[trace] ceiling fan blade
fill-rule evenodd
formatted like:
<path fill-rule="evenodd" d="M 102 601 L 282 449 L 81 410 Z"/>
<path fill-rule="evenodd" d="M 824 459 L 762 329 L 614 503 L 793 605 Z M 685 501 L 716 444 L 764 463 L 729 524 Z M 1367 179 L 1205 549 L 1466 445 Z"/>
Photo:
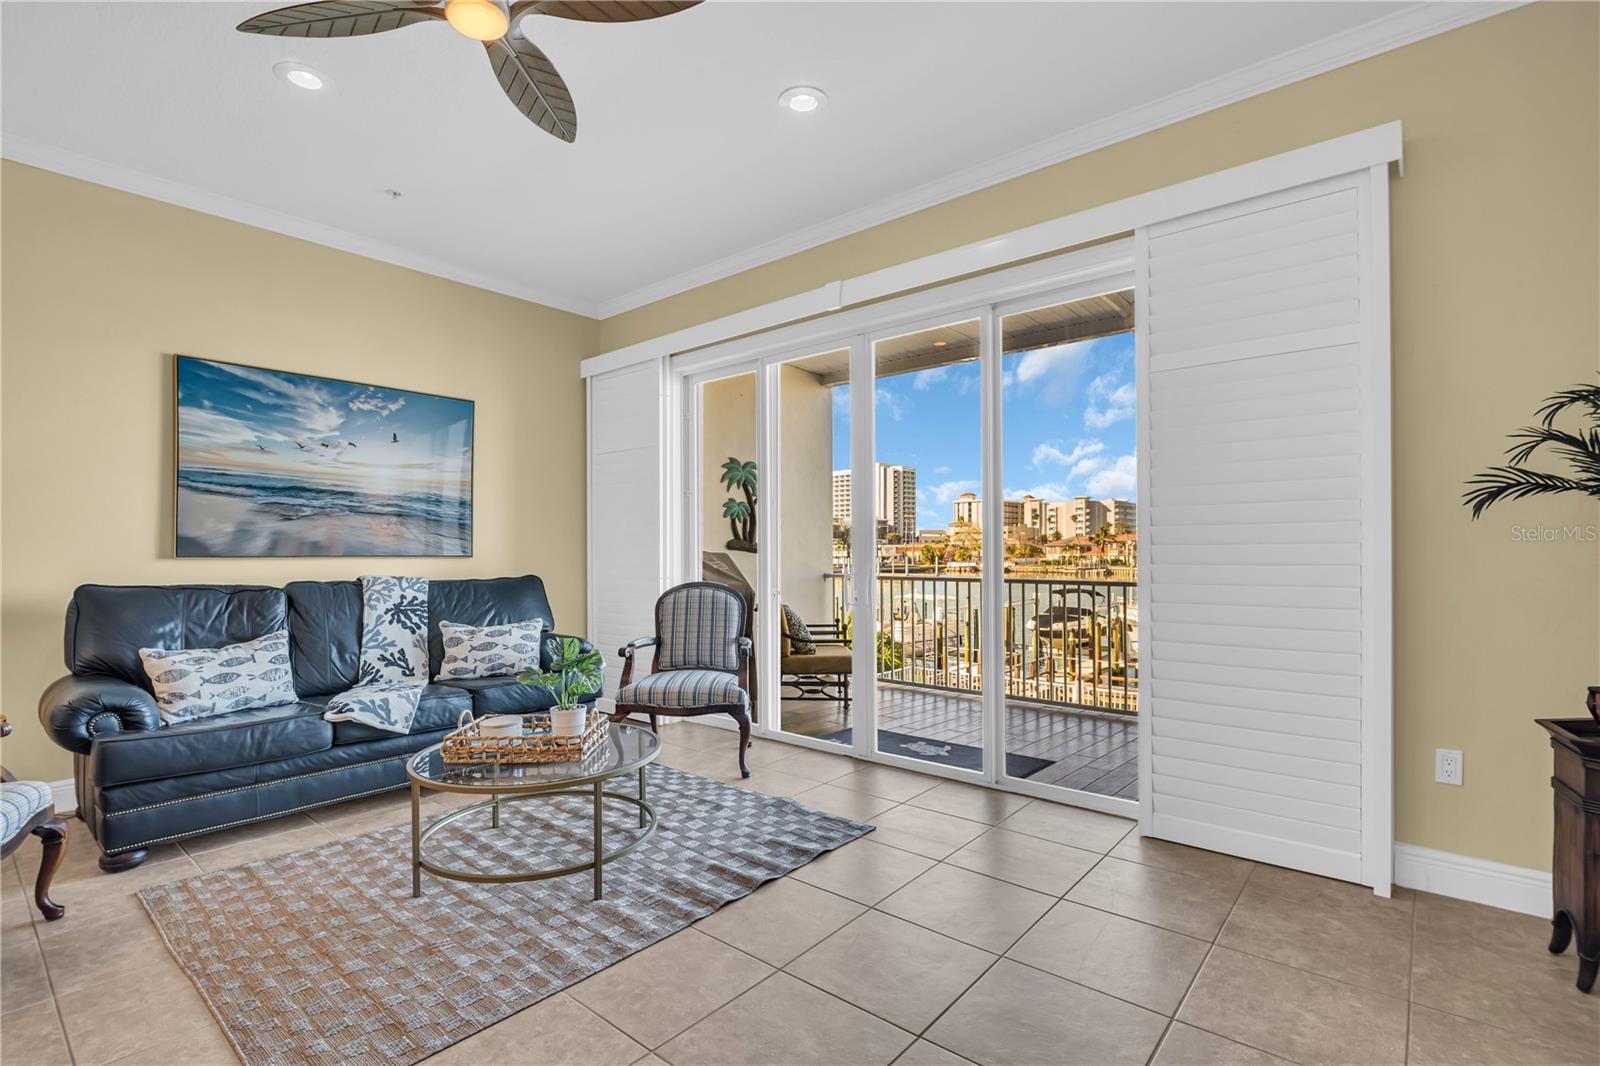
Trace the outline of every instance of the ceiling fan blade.
<path fill-rule="evenodd" d="M 569 90 L 549 59 L 539 48 L 515 32 L 484 44 L 497 80 L 509 99 L 531 121 L 547 132 L 569 143 L 576 141 L 577 129 L 575 106 Z"/>
<path fill-rule="evenodd" d="M 338 38 L 378 33 L 444 17 L 442 10 L 423 0 L 325 0 L 272 10 L 246 20 L 237 26 L 238 31 L 265 35 L 302 38 Z"/>
<path fill-rule="evenodd" d="M 696 6 L 702 0 L 526 0 L 512 7 L 512 18 L 529 13 L 587 22 L 632 22 L 662 17 Z"/>

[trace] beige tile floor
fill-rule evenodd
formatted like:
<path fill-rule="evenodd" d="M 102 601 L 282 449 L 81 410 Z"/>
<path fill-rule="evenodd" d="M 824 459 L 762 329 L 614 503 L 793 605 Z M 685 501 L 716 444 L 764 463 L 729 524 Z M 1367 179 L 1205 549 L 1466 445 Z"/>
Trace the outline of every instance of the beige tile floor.
<path fill-rule="evenodd" d="M 1600 1063 L 1600 999 L 1574 990 L 1575 959 L 1546 954 L 1546 921 L 1411 891 L 1383 901 L 1362 888 L 1136 837 L 1131 822 L 762 740 L 752 749 L 753 786 L 880 825 L 879 829 L 595 976 L 448 1049 L 430 1062 L 574 1064 L 977 1064 Z M 0 870 L 0 1056 L 7 1065 L 232 1063 L 229 1048 L 131 894 L 139 887 L 297 849 L 407 819 L 405 795 L 396 793 L 165 847 L 130 874 L 101 875 L 81 826 L 56 888 L 69 916 L 56 924 L 38 920 L 25 889 L 38 865 L 38 848 L 27 846 Z M 737 782 L 732 735 L 703 726 L 676 725 L 665 731 L 664 762 L 704 775 Z"/>

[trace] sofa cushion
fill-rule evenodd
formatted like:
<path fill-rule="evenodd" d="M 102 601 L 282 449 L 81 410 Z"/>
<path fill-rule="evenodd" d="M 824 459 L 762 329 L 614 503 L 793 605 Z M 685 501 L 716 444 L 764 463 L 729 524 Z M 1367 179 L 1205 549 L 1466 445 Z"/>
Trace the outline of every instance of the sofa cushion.
<path fill-rule="evenodd" d="M 286 599 L 282 589 L 259 586 L 122 586 L 84 585 L 76 589 L 66 615 L 64 647 L 66 665 L 73 674 L 104 674 L 150 689 L 138 652 L 140 648 L 184 649 L 211 648 L 247 641 L 288 627 Z"/>
<path fill-rule="evenodd" d="M 449 680 L 448 685 L 470 693 L 475 715 L 519 713 L 547 710 L 557 704 L 555 693 L 547 687 L 523 685 L 514 678 L 473 678 Z M 583 697 L 581 702 L 592 703 L 597 694 Z"/>
<path fill-rule="evenodd" d="M 473 626 L 504 625 L 508 623 L 543 620 L 545 634 L 554 629 L 553 616 L 541 578 L 530 576 L 472 580 L 431 580 L 429 588 L 429 677 L 438 677 L 443 660 L 443 646 L 439 626 L 441 621 Z"/>
<path fill-rule="evenodd" d="M 357 684 L 362 623 L 360 584 L 355 581 L 296 581 L 284 586 L 289 621 L 291 660 L 296 690 L 301 698 L 329 695 L 347 690 Z"/>
<path fill-rule="evenodd" d="M 149 731 L 115 733 L 97 738 L 89 754 L 91 779 L 98 785 L 105 786 L 226 769 L 297 756 L 329 748 L 333 742 L 333 724 L 322 720 L 322 707 L 311 703 L 298 703 L 241 711 L 187 722 Z"/>
<path fill-rule="evenodd" d="M 458 688 L 430 683 L 424 690 L 411 724 L 410 735 L 455 728 L 461 713 L 473 707 L 471 696 Z M 354 743 L 360 743 L 397 736 L 396 732 L 380 729 L 352 720 L 343 720 L 329 723 L 333 728 L 333 742 L 335 746 Z M 324 710 L 331 695 L 308 697 L 306 702 Z"/>

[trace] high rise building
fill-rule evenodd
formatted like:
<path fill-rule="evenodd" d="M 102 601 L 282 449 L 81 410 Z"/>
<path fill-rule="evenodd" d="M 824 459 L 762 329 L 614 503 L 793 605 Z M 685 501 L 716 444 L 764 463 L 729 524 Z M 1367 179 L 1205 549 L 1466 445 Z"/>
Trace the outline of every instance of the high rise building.
<path fill-rule="evenodd" d="M 1119 533 L 1131 533 L 1137 530 L 1137 506 L 1135 502 L 1123 499 L 1108 498 L 1100 502 L 1105 514 L 1105 520 L 1110 523 L 1114 523 Z"/>
<path fill-rule="evenodd" d="M 886 531 L 896 533 L 902 542 L 914 542 L 917 538 L 916 470 L 912 467 L 879 463 L 876 467 L 876 517 Z M 835 484 L 837 493 L 837 474 Z"/>
<path fill-rule="evenodd" d="M 1044 510 L 1043 537 L 1058 537 L 1064 540 L 1075 535 L 1074 512 L 1074 504 L 1067 502 L 1052 502 L 1045 505 Z"/>
<path fill-rule="evenodd" d="M 835 527 L 846 527 L 850 526 L 852 511 L 851 492 L 852 478 L 851 471 L 847 469 L 832 471 L 832 517 Z"/>
<path fill-rule="evenodd" d="M 982 528 L 982 502 L 980 497 L 968 491 L 957 497 L 953 502 L 953 523 L 965 523 Z M 1012 529 L 1025 525 L 1025 502 L 1017 500 L 1003 500 L 1002 505 L 1002 528 Z"/>
<path fill-rule="evenodd" d="M 1092 536 L 1107 523 L 1107 511 L 1104 503 L 1085 496 L 1079 496 L 1070 501 L 1073 518 L 1072 536 Z"/>
<path fill-rule="evenodd" d="M 1044 537 L 1045 531 L 1048 503 L 1030 494 L 1024 494 L 1020 503 L 1021 518 L 1019 524 L 1024 528 L 1030 530 L 1039 537 Z"/>

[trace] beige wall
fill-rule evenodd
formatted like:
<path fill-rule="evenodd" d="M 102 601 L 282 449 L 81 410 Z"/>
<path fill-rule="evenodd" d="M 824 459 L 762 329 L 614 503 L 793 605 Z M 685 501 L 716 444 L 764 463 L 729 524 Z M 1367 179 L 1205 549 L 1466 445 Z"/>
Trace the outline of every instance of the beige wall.
<path fill-rule="evenodd" d="M 1397 119 L 1404 122 L 1407 176 L 1392 183 L 1395 555 L 1396 838 L 1400 841 L 1547 870 L 1550 853 L 1549 751 L 1534 716 L 1580 714 L 1585 685 L 1600 683 L 1600 552 L 1595 542 L 1517 542 L 1513 527 L 1600 522 L 1600 505 L 1581 498 L 1552 498 L 1500 507 L 1474 525 L 1459 502 L 1462 479 L 1498 458 L 1507 432 L 1528 421 L 1541 396 L 1600 370 L 1600 174 L 1600 21 L 1594 4 L 1542 4 L 1523 8 L 1183 122 L 607 320 L 599 327 L 600 352 L 861 273 L 1310 143 Z M 1464 749 L 1464 786 L 1432 783 L 1434 747 Z"/>
<path fill-rule="evenodd" d="M 591 320 L 6 161 L 0 176 L 0 279 L 5 307 L 0 339 L 1 549 L 0 653 L 4 657 L 3 705 L 16 730 L 3 752 L 7 766 L 20 775 L 51 780 L 70 776 L 70 757 L 46 738 L 34 714 L 40 690 L 62 672 L 63 611 L 77 583 L 263 582 L 340 578 L 385 570 L 448 578 L 533 573 L 544 575 L 559 627 L 572 633 L 584 631 L 583 393 L 576 362 L 594 351 Z M 182 353 L 475 399 L 475 557 L 463 559 L 179 560 L 173 557 L 172 353 Z"/>
<path fill-rule="evenodd" d="M 780 441 L 785 504 L 781 513 L 783 558 L 780 577 L 786 601 L 807 620 L 825 621 L 832 615 L 822 575 L 831 569 L 832 391 L 807 371 L 789 364 L 780 369 Z M 755 374 L 745 374 L 706 383 L 702 395 L 702 548 L 711 551 L 725 551 L 732 530 L 720 510 L 729 493 L 719 484 L 722 463 L 730 456 L 746 459 L 756 458 Z M 752 586 L 756 584 L 756 557 L 748 552 L 728 552 Z M 758 525 L 757 540 L 763 546 L 770 543 Z"/>

